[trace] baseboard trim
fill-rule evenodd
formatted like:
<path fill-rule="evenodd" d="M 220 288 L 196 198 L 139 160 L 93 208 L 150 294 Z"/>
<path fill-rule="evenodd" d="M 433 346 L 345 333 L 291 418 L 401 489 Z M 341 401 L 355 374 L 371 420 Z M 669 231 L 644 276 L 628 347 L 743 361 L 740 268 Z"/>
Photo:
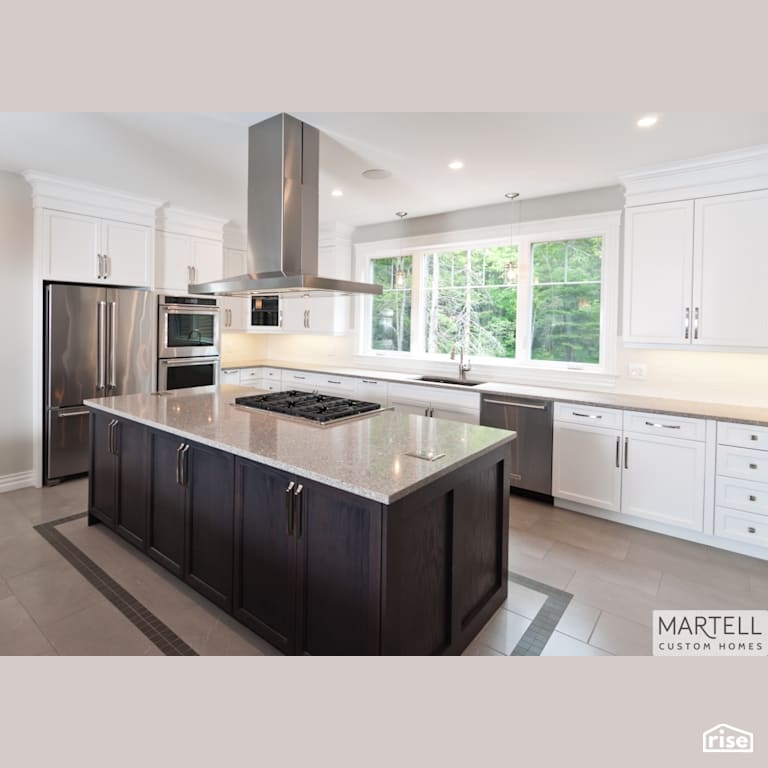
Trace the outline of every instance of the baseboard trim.
<path fill-rule="evenodd" d="M 4 493 L 27 487 L 34 487 L 33 471 L 29 470 L 22 472 L 0 476 L 0 493 Z"/>

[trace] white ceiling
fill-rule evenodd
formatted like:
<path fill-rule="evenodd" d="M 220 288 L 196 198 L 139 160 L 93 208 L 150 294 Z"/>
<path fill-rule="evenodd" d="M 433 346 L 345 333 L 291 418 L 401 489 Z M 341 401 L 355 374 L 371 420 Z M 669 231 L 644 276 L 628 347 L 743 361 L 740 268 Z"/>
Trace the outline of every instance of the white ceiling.
<path fill-rule="evenodd" d="M 515 191 L 528 198 L 617 184 L 620 173 L 650 165 L 768 142 L 768 113 L 661 113 L 656 127 L 640 130 L 635 122 L 642 113 L 310 113 L 292 113 L 321 129 L 321 221 L 339 221 L 353 226 L 395 220 L 394 211 L 405 210 L 413 217 L 503 201 L 504 192 Z M 230 219 L 242 227 L 245 219 L 247 126 L 274 113 L 0 113 L 0 170 L 19 171 L 30 168 L 121 189 Z M 391 179 L 368 182 L 360 173 L 371 167 L 391 170 Z M 450 171 L 446 165 L 457 158 L 465 162 L 463 171 Z M 341 188 L 345 196 L 333 199 L 330 190 Z"/>

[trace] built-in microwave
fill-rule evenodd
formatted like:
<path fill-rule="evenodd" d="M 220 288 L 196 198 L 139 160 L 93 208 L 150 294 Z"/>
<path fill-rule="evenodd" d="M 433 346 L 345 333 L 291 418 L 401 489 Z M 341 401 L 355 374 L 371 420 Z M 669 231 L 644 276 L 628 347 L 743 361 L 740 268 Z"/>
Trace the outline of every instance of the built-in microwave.
<path fill-rule="evenodd" d="M 216 298 L 160 295 L 159 299 L 158 320 L 158 350 L 157 355 L 158 359 L 215 356 L 220 355 L 220 312 Z"/>
<path fill-rule="evenodd" d="M 278 295 L 259 295 L 251 297 L 251 302 L 250 325 L 253 327 L 278 327 L 280 324 L 280 316 L 279 299 Z"/>

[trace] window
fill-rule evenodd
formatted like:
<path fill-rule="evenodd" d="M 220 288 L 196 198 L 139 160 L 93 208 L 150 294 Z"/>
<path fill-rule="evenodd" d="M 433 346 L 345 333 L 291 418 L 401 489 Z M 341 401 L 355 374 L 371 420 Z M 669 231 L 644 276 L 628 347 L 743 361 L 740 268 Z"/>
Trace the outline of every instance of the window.
<path fill-rule="evenodd" d="M 390 243 L 362 245 L 364 273 L 360 277 L 383 285 L 383 294 L 365 301 L 367 335 L 361 342 L 362 352 L 382 356 L 389 354 L 427 360 L 446 358 L 459 343 L 473 360 L 489 364 L 607 371 L 612 363 L 612 347 L 605 342 L 615 337 L 618 214 L 603 214 L 528 225 L 516 238 L 510 238 L 509 230 L 481 230 L 450 243 L 451 233 L 435 236 L 433 246 L 425 236 L 400 244 L 395 255 Z M 612 287 L 606 292 L 606 280 Z"/>

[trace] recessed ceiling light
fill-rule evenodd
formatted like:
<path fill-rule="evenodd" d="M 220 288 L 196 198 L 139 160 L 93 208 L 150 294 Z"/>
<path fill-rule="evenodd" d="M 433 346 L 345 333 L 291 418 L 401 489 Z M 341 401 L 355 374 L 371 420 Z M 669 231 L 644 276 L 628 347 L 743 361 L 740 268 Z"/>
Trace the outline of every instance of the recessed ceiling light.
<path fill-rule="evenodd" d="M 654 115 L 649 115 L 643 117 L 637 121 L 637 126 L 642 128 L 651 127 L 655 125 L 658 121 L 658 117 Z"/>
<path fill-rule="evenodd" d="M 391 176 L 391 172 L 387 170 L 383 169 L 369 169 L 362 172 L 362 176 L 367 179 L 372 180 L 380 180 L 388 178 Z"/>
<path fill-rule="evenodd" d="M 333 189 L 331 193 L 332 197 L 339 197 L 343 196 L 343 191 L 340 189 Z"/>
<path fill-rule="evenodd" d="M 449 163 L 448 166 L 451 170 L 458 170 L 463 168 L 464 167 L 464 163 L 460 160 L 456 160 Z"/>

